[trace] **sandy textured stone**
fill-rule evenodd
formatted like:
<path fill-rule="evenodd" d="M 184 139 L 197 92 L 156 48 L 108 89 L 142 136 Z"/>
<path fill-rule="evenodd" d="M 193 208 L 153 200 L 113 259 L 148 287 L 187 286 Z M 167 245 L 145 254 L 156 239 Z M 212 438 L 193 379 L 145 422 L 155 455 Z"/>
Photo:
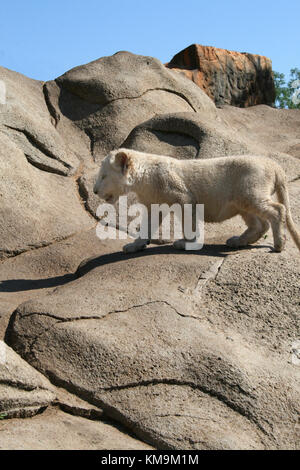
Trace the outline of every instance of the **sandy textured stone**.
<path fill-rule="evenodd" d="M 24 420 L 9 420 L 0 421 L 0 450 L 93 450 L 97 451 L 102 450 L 151 450 L 152 447 L 139 441 L 133 437 L 124 433 L 124 429 L 106 421 L 93 421 L 80 417 L 71 415 L 54 409 L 50 409 L 40 415 Z"/>
<path fill-rule="evenodd" d="M 7 418 L 18 417 L 22 418 L 34 415 L 45 408 L 55 400 L 55 389 L 45 377 L 34 369 L 22 359 L 10 348 L 2 341 L 0 341 L 0 416 Z"/>
<path fill-rule="evenodd" d="M 90 229 L 71 236 L 59 242 L 53 243 L 48 246 L 35 249 L 25 252 L 17 256 L 11 257 L 0 263 L 0 339 L 4 338 L 6 328 L 11 315 L 18 305 L 26 300 L 43 295 L 59 286 L 69 282 L 75 278 L 74 274 L 81 261 L 87 257 L 93 257 L 121 250 L 125 240 L 106 240 L 100 241 L 96 234 L 96 220 L 94 226 Z"/>
<path fill-rule="evenodd" d="M 231 255 L 209 246 L 199 253 L 180 254 L 167 247 L 153 248 L 135 256 L 105 255 L 81 265 L 78 279 L 46 296 L 26 303 L 18 307 L 9 330 L 8 340 L 24 358 L 60 385 L 101 407 L 108 415 L 124 424 L 142 439 L 160 448 L 225 449 L 296 448 L 298 440 L 296 429 L 299 388 L 299 370 L 290 361 L 287 342 L 281 341 L 282 320 L 272 323 L 273 335 L 269 334 L 269 317 L 260 310 L 267 300 L 263 296 L 261 304 L 250 286 L 257 284 L 257 280 L 267 265 L 268 279 L 277 275 L 279 259 L 262 246 Z M 275 304 L 284 317 L 284 331 L 294 339 L 297 335 L 295 319 L 297 308 L 295 301 L 299 276 L 296 261 L 292 266 L 290 249 L 280 255 L 281 270 L 290 269 L 289 283 L 269 283 L 269 292 L 263 287 L 270 304 L 270 313 Z M 219 314 L 213 297 L 210 305 L 209 296 L 220 298 L 218 287 L 223 277 L 225 284 L 219 289 L 224 298 L 227 288 L 238 295 L 229 294 L 232 304 L 224 311 L 226 304 L 221 300 Z M 237 314 L 243 318 L 243 298 L 247 303 L 245 313 L 247 320 L 252 316 L 251 309 L 261 318 L 261 322 L 246 321 L 243 327 L 234 319 Z M 237 271 L 240 282 L 235 286 L 229 277 L 228 269 L 235 280 Z M 229 268 L 236 263 L 240 266 L 238 270 Z M 259 339 L 262 332 L 264 340 Z"/>
<path fill-rule="evenodd" d="M 89 419 L 94 420 L 100 420 L 104 418 L 104 413 L 102 409 L 87 402 L 81 399 L 77 396 L 68 392 L 62 388 L 56 387 L 56 398 L 53 405 L 56 405 L 62 410 L 67 413 Z"/>

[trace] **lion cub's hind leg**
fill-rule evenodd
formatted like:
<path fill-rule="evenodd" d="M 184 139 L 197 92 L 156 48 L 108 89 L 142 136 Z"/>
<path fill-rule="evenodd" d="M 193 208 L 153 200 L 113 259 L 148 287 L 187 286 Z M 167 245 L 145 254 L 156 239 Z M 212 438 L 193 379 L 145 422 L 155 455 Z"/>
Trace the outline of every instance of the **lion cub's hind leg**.
<path fill-rule="evenodd" d="M 231 247 L 240 247 L 249 245 L 257 242 L 268 230 L 270 226 L 269 222 L 261 218 L 256 215 L 244 212 L 242 212 L 241 215 L 245 222 L 248 227 L 242 235 L 238 236 L 234 236 L 227 240 L 226 244 Z"/>
<path fill-rule="evenodd" d="M 257 208 L 257 214 L 262 218 L 269 221 L 271 225 L 273 234 L 274 244 L 274 251 L 281 252 L 284 248 L 286 240 L 285 230 L 286 216 L 286 210 L 284 205 L 280 203 L 275 202 L 272 200 L 267 200 L 260 204 Z"/>
<path fill-rule="evenodd" d="M 234 236 L 228 239 L 226 243 L 228 246 L 236 248 L 246 246 L 254 243 L 258 241 L 268 230 L 270 225 L 269 225 L 268 221 L 264 220 L 257 216 L 253 214 L 242 212 L 241 214 L 248 228 L 245 231 L 242 235 L 238 236 Z"/>
<path fill-rule="evenodd" d="M 285 234 L 285 229 L 286 211 L 284 205 L 277 203 L 270 199 L 254 204 L 249 207 L 250 213 L 241 213 L 248 226 L 247 230 L 239 237 L 233 237 L 226 241 L 228 246 L 235 247 L 244 246 L 248 244 L 254 243 L 265 234 L 271 223 L 274 241 L 274 251 L 281 252 L 284 248 L 286 239 Z"/>

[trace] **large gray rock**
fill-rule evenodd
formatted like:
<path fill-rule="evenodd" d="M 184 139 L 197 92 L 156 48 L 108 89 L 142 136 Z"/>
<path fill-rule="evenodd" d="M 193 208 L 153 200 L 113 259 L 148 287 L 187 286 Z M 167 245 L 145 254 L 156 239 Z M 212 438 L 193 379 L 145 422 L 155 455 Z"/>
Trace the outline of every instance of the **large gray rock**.
<path fill-rule="evenodd" d="M 56 80 L 58 84 L 88 102 L 102 105 L 106 105 L 113 101 L 120 99 L 132 99 L 137 98 L 152 90 L 163 90 L 181 96 L 183 100 L 187 102 L 194 111 L 205 110 L 212 112 L 215 108 L 210 99 L 207 99 L 204 93 L 198 93 L 197 87 L 193 86 L 184 78 L 167 70 L 159 60 L 154 58 L 133 54 L 129 52 L 121 51 L 111 56 L 102 58 L 81 66 L 75 68 L 67 72 Z"/>
<path fill-rule="evenodd" d="M 92 226 L 92 220 L 84 210 L 79 199 L 75 182 L 67 178 L 40 170 L 30 164 L 21 150 L 8 136 L 0 132 L 0 197 L 1 201 L 0 210 L 1 223 L 0 232 L 0 259 L 18 254 L 22 252 L 60 240 L 82 230 Z"/>
<path fill-rule="evenodd" d="M 76 180 L 70 177 L 79 171 L 80 161 L 54 126 L 44 93 L 43 83 L 0 67 L 0 79 L 5 87 L 5 96 L 0 105 L 0 215 L 2 221 L 0 231 L 0 259 L 16 255 L 28 250 L 46 245 L 70 236 L 79 231 L 88 229 L 92 225 L 91 219 L 84 209 L 80 200 Z"/>
<path fill-rule="evenodd" d="M 277 109 L 264 105 L 260 105 L 245 109 L 228 106 L 218 110 L 218 114 L 224 126 L 229 129 L 237 135 L 244 141 L 250 142 L 257 153 L 262 152 L 278 161 L 283 167 L 290 177 L 290 179 L 295 179 L 300 175 L 298 166 L 299 160 L 298 147 L 300 143 L 299 129 L 300 123 L 300 112 L 296 109 Z"/>
<path fill-rule="evenodd" d="M 215 105 L 205 93 L 187 79 L 167 69 L 157 59 L 137 55 L 126 52 L 120 52 L 109 57 L 105 57 L 73 69 L 58 77 L 55 82 L 47 82 L 46 87 L 48 100 L 55 116 L 58 130 L 63 133 L 66 124 L 70 129 L 70 121 L 90 138 L 91 150 L 95 160 L 99 161 L 110 150 L 119 147 L 134 127 L 157 114 L 169 112 L 193 111 L 192 112 L 204 111 L 209 115 L 215 116 Z"/>
<path fill-rule="evenodd" d="M 2 341 L 0 341 L 0 417 L 10 418 L 17 417 L 25 417 L 32 416 L 44 409 L 53 402 L 56 396 L 54 387 L 50 383 L 45 377 L 34 369 L 22 359 L 10 348 Z"/>
<path fill-rule="evenodd" d="M 222 449 L 251 449 L 296 448 L 299 437 L 296 432 L 297 408 L 299 393 L 299 369 L 291 363 L 290 343 L 297 335 L 295 320 L 297 309 L 293 296 L 297 289 L 299 270 L 292 248 L 275 258 L 264 246 L 225 257 L 227 253 L 208 244 L 207 248 L 198 253 L 180 254 L 167 247 L 153 248 L 139 255 L 127 256 L 117 253 L 100 257 L 80 266 L 79 279 L 57 289 L 51 294 L 19 306 L 11 323 L 7 339 L 24 358 L 58 384 L 101 407 L 110 416 L 126 425 L 144 440 L 159 448 Z M 289 273 L 289 283 L 268 283 L 268 291 L 259 302 L 257 296 L 267 281 L 260 288 L 257 283 L 267 265 L 268 279 L 277 276 L 279 262 L 282 279 Z M 270 323 L 269 313 L 263 311 L 267 295 L 270 311 L 277 305 L 278 321 Z M 281 319 L 284 314 L 284 336 Z M 259 317 L 259 322 L 250 320 Z"/>
<path fill-rule="evenodd" d="M 0 104 L 0 131 L 8 136 L 23 152 L 29 163 L 41 170 L 64 175 L 74 174 L 79 165 L 79 161 L 66 145 L 62 137 L 56 130 L 51 120 L 51 116 L 47 107 L 43 91 L 43 83 L 26 77 L 18 73 L 0 67 L 0 80 L 5 84 L 6 94 L 6 100 L 4 104 Z"/>

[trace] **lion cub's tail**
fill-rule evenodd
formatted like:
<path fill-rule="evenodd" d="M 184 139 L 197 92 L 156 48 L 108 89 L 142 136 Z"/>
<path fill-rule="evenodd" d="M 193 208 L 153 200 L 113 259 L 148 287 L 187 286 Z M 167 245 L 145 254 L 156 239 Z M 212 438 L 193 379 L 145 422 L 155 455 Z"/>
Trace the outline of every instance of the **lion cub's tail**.
<path fill-rule="evenodd" d="M 281 171 L 276 173 L 276 183 L 275 187 L 279 202 L 285 206 L 286 210 L 286 221 L 288 229 L 293 239 L 299 250 L 300 250 L 300 233 L 297 228 L 293 220 L 290 207 L 290 203 L 285 174 Z"/>

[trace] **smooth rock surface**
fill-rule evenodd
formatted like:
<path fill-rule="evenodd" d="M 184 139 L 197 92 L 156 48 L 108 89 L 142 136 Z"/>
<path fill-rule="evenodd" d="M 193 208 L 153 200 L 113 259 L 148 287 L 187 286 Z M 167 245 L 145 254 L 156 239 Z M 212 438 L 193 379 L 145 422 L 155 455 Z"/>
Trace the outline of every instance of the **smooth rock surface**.
<path fill-rule="evenodd" d="M 154 58 L 137 55 L 122 51 L 115 54 L 72 69 L 56 79 L 54 83 L 49 81 L 46 85 L 48 99 L 52 109 L 55 110 L 57 129 L 65 135 L 65 124 L 68 120 L 67 136 L 70 129 L 70 122 L 78 127 L 79 132 L 84 132 L 90 140 L 90 146 L 93 157 L 97 162 L 103 158 L 107 152 L 120 146 L 134 127 L 157 114 L 168 112 L 176 112 L 189 111 L 193 112 L 204 111 L 209 115 L 215 116 L 215 105 L 202 90 L 185 78 L 165 68 L 161 62 Z"/>

